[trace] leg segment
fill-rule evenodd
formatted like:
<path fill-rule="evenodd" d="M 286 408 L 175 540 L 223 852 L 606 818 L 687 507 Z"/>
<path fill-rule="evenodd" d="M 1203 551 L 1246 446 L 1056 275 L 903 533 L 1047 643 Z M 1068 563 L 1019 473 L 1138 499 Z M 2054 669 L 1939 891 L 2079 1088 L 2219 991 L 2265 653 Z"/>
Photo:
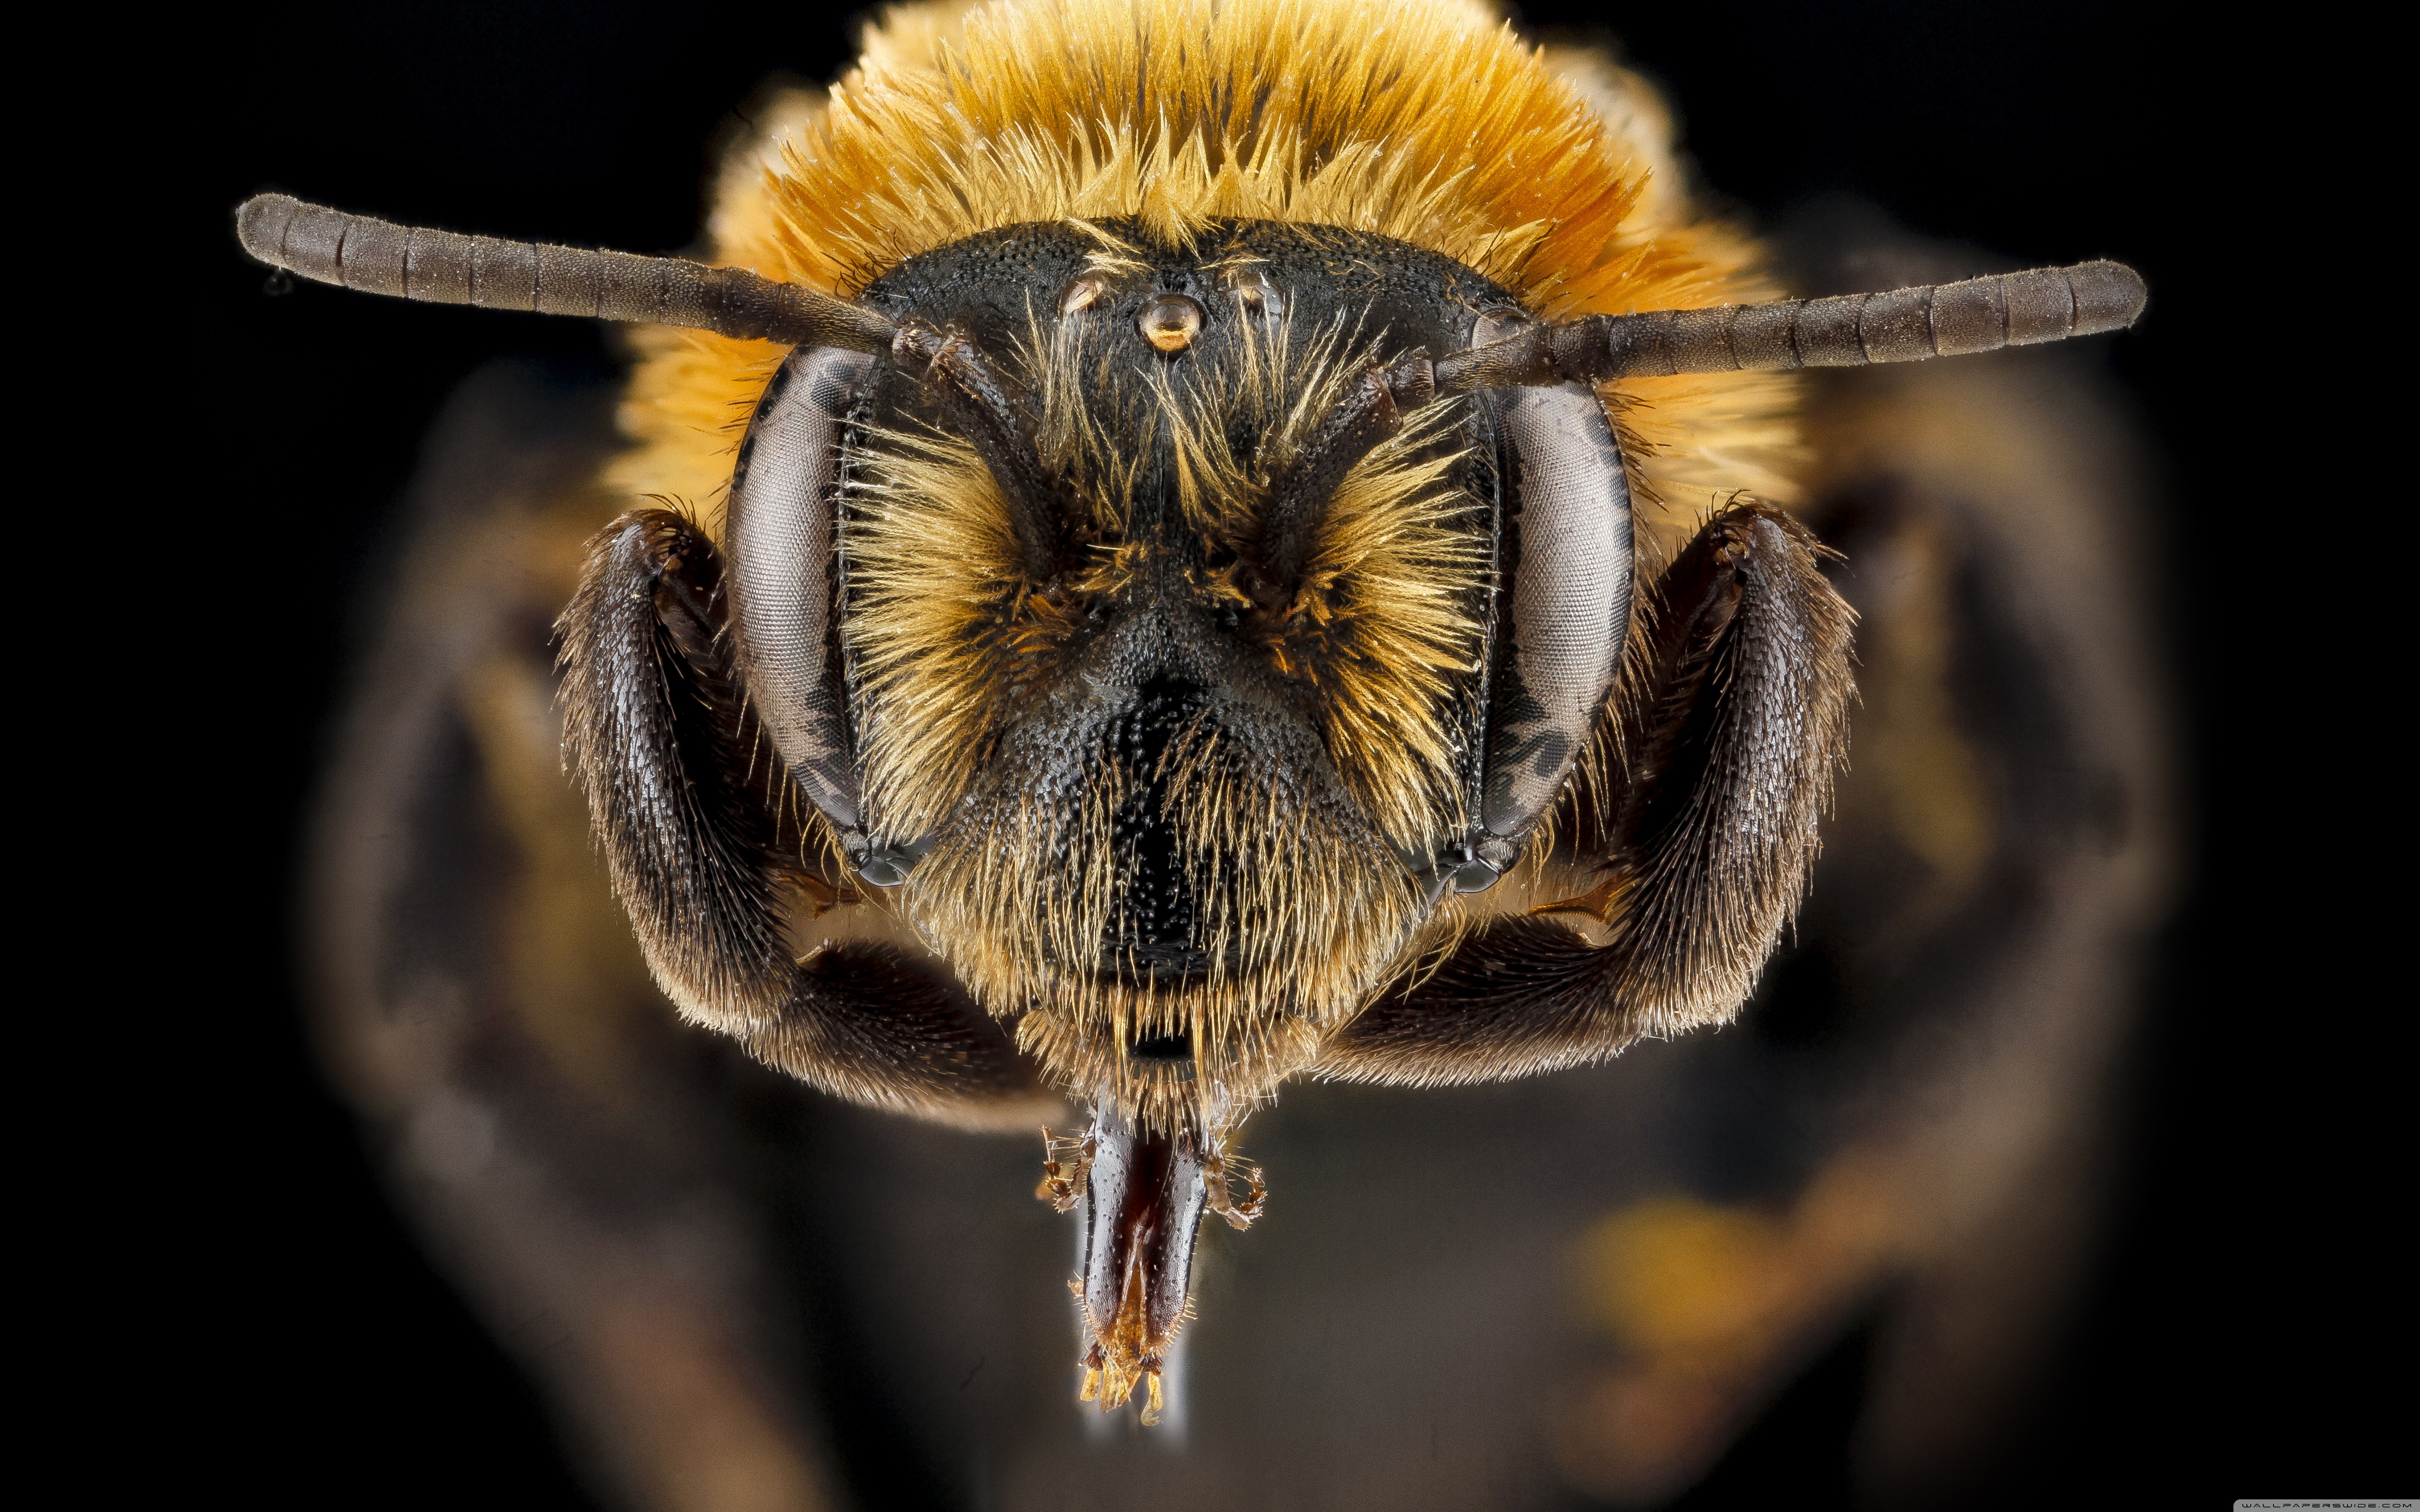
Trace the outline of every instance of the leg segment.
<path fill-rule="evenodd" d="M 1006 1034 L 949 984 L 892 951 L 858 947 L 824 950 L 805 964 L 793 961 L 785 933 L 787 879 L 799 866 L 796 818 L 779 817 L 765 795 L 787 797 L 787 779 L 768 744 L 744 723 L 744 703 L 724 635 L 721 565 L 713 545 L 680 515 L 654 509 L 626 515 L 593 540 L 580 589 L 560 622 L 567 756 L 582 785 L 613 882 L 658 982 L 689 1019 L 739 1038 L 757 1057 L 831 1093 L 873 1105 L 947 1118 L 1036 1091 Z M 777 805 L 785 817 L 803 808 L 792 798 Z"/>
<path fill-rule="evenodd" d="M 1481 928 L 1435 974 L 1372 1005 L 1331 1043 L 1321 1071 L 1339 1079 L 1435 1085 L 1512 1078 L 1598 1059 L 1645 1036 L 1667 1036 L 1730 1018 L 1745 999 L 1803 888 L 1818 847 L 1816 826 L 1846 745 L 1852 612 L 1817 570 L 1820 545 L 1796 522 L 1767 509 L 1742 506 L 1711 520 L 1660 581 L 1655 632 L 1615 702 L 1622 717 L 1622 782 L 1602 817 L 1603 883 L 1582 899 Z M 1611 930 L 1610 942 L 1596 947 L 1553 917 L 1557 912 L 1593 914 Z"/>

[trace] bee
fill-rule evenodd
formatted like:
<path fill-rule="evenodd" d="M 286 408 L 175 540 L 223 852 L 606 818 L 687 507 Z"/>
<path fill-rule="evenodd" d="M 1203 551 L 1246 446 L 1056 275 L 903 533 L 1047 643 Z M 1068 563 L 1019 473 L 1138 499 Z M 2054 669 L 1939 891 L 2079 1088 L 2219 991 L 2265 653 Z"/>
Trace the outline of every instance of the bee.
<path fill-rule="evenodd" d="M 1490 19 L 1452 5 L 1066 3 L 896 15 L 828 103 L 779 125 L 724 182 L 704 263 L 501 240 L 388 223 L 268 194 L 238 211 L 245 250 L 290 274 L 379 294 L 633 323 L 639 354 L 604 489 L 652 498 L 590 538 L 557 625 L 565 757 L 652 980 L 683 1017 L 835 1098 L 970 1129 L 1026 1124 L 1072 1099 L 1081 1126 L 1047 1141 L 1041 1196 L 1077 1218 L 1079 1396 L 1158 1418 L 1205 1216 L 1250 1227 L 1272 1183 L 1240 1150 L 1249 1118 L 1297 1078 L 1433 1088 L 1536 1076 L 1733 1018 L 1805 892 L 1854 703 L 1851 611 L 1793 499 L 1801 371 L 1954 356 L 2123 330 L 2144 307 L 2142 280 L 2106 261 L 1805 301 L 1777 298 L 1747 239 L 1697 215 L 1621 105 L 1574 85 Z"/>

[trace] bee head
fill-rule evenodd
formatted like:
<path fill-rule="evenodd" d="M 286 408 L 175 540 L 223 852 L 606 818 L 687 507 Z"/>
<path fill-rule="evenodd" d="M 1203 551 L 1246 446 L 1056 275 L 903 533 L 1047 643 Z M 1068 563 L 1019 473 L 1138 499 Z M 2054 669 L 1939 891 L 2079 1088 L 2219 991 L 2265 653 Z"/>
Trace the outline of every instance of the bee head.
<path fill-rule="evenodd" d="M 891 362 L 866 363 L 839 430 L 837 652 L 863 830 L 914 852 L 902 900 L 914 923 L 986 1008 L 1019 1019 L 1021 1041 L 1080 1091 L 1113 1088 L 1118 1103 L 1162 1127 L 1202 1120 L 1206 1098 L 1249 1101 L 1299 1066 L 1394 964 L 1433 901 L 1420 871 L 1467 825 L 1492 569 L 1486 469 L 1459 404 L 1431 405 L 1379 436 L 1336 434 L 1369 372 L 1418 347 L 1462 348 L 1479 311 L 1508 297 L 1448 260 L 1393 243 L 1281 226 L 1238 226 L 1215 246 L 1156 248 L 1118 225 L 1016 228 L 908 261 L 865 292 L 902 330 Z M 1000 267 L 1025 270 L 1004 297 Z"/>
<path fill-rule="evenodd" d="M 1287 221 L 1039 222 L 981 232 L 891 264 L 852 302 L 747 270 L 434 232 L 264 194 L 240 208 L 238 235 L 257 258 L 314 279 L 411 298 L 672 325 L 793 347 L 754 404 L 731 477 L 721 566 L 685 623 L 723 626 L 680 655 L 728 662 L 751 726 L 781 757 L 752 823 L 812 810 L 863 882 L 903 889 L 904 912 L 982 1006 L 1006 1019 L 1063 1085 L 1155 1132 L 1218 1131 L 1311 1057 L 1332 1028 L 1419 952 L 1407 948 L 1445 890 L 1482 890 L 1535 843 L 1602 726 L 1630 629 L 1631 461 L 1596 387 L 1613 381 L 1926 360 L 2123 329 L 2144 307 L 2141 277 L 2098 261 L 1878 294 L 1530 320 L 1508 290 L 1448 255 L 1380 234 Z M 601 833 L 628 834 L 615 872 L 666 986 L 710 1021 L 760 1024 L 764 930 L 745 907 L 724 918 L 753 964 L 692 970 L 692 918 L 662 904 L 696 887 L 768 881 L 685 827 L 715 817 L 673 806 L 610 696 L 589 720 L 604 748 L 582 760 Z M 597 604 L 573 607 L 582 625 L 621 623 Z"/>

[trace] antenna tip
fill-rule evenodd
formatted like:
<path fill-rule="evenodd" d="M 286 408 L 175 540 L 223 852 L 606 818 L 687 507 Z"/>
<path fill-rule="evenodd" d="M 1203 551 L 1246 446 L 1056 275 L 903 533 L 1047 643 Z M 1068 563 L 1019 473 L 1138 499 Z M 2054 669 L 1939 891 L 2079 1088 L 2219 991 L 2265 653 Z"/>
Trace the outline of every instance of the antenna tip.
<path fill-rule="evenodd" d="M 282 253 L 286 233 L 295 214 L 303 208 L 302 202 L 289 195 L 270 193 L 256 195 L 243 202 L 235 212 L 238 239 L 246 254 L 258 261 L 280 269 L 287 266 Z"/>
<path fill-rule="evenodd" d="M 2068 270 L 2075 305 L 2074 334 L 2080 336 L 2121 330 L 2131 327 L 2141 315 L 2148 301 L 2148 286 L 2139 273 L 2123 264 L 2106 259 L 2081 264 Z"/>

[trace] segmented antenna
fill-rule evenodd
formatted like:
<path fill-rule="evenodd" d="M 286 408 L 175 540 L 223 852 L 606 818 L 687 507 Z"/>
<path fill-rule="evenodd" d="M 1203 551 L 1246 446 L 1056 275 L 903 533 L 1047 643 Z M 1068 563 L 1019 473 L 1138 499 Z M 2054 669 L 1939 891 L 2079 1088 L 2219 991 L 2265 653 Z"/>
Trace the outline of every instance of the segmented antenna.
<path fill-rule="evenodd" d="M 1554 324 L 1535 324 L 1503 339 L 1435 359 L 1416 350 L 1388 369 L 1373 365 L 1322 420 L 1296 472 L 1274 489 L 1252 594 L 1269 605 L 1291 602 L 1304 546 L 1311 537 L 1338 478 L 1401 424 L 1401 413 L 1444 396 L 1493 388 L 1601 383 L 1620 378 L 1868 364 L 1976 353 L 2122 330 L 2138 318 L 2148 299 L 2143 278 L 2124 265 L 2105 260 L 1881 293 L 1589 316 Z"/>
<path fill-rule="evenodd" d="M 1584 317 L 1531 327 L 1510 338 L 1437 359 L 1387 375 L 1388 398 L 1409 409 L 1441 395 L 1496 387 L 1607 381 L 1626 378 L 1857 365 L 1974 353 L 2121 330 L 2134 323 L 2147 302 L 2145 281 L 2123 264 L 2104 260 L 1882 293 Z M 355 216 L 279 193 L 248 199 L 237 211 L 238 235 L 247 254 L 268 265 L 343 287 L 422 301 L 706 329 L 735 337 L 887 353 L 897 331 L 875 312 L 800 285 L 687 261 L 451 233 Z"/>
<path fill-rule="evenodd" d="M 1438 393 L 1648 377 L 1859 365 L 1968 354 L 2123 330 L 2140 316 L 2148 296 L 2143 279 L 2123 264 L 2104 260 L 1873 294 L 1587 317 L 1530 329 L 1508 339 L 1444 357 L 1435 362 L 1435 381 Z"/>
<path fill-rule="evenodd" d="M 895 332 L 878 314 L 798 285 L 771 281 L 743 270 L 708 267 L 686 260 L 515 241 L 403 225 L 343 212 L 280 194 L 263 194 L 246 201 L 237 211 L 238 237 L 247 254 L 265 264 L 346 288 L 429 301 L 704 329 L 732 337 L 874 351 L 888 350 Z"/>

